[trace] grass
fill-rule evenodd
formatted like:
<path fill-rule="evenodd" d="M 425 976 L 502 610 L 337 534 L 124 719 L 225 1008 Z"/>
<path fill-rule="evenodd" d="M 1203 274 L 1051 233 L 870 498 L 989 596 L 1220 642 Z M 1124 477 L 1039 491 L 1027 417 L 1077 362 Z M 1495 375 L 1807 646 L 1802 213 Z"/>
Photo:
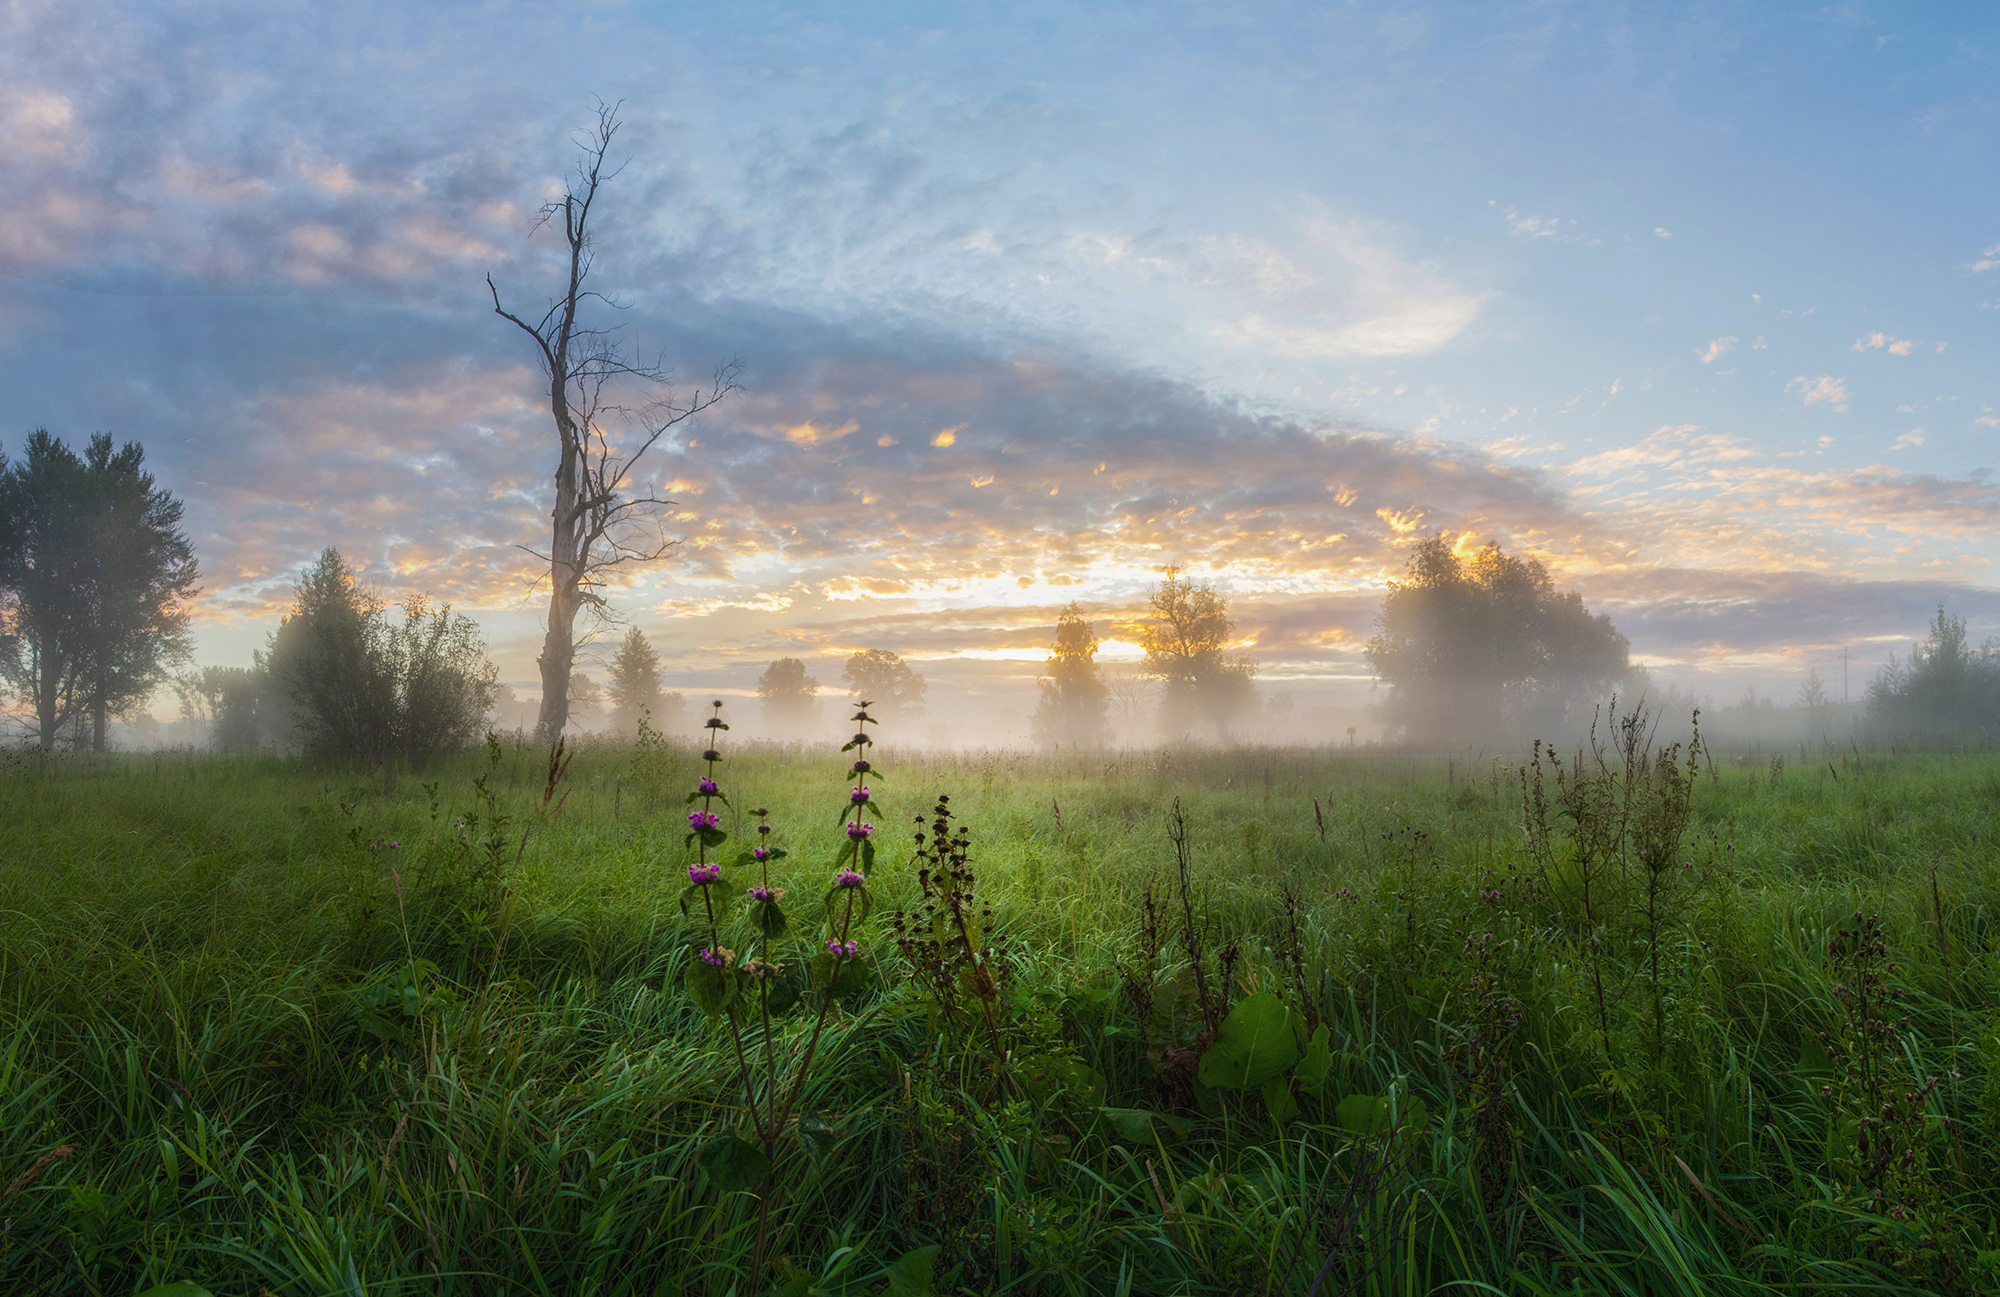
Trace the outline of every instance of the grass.
<path fill-rule="evenodd" d="M 1715 757 L 1693 784 L 1692 820 L 1651 917 L 1631 863 L 1592 865 L 1561 815 L 1542 857 L 1525 841 L 1519 754 L 1427 758 L 1339 749 L 958 755 L 885 751 L 879 905 L 916 903 L 900 828 L 948 791 L 1009 952 L 1007 1059 L 916 991 L 879 916 L 868 932 L 878 983 L 833 1011 L 771 1210 L 777 1268 L 761 1287 L 743 1278 L 758 1218 L 754 1192 L 720 1193 L 697 1159 L 741 1103 L 730 1041 L 680 989 L 697 933 L 681 915 L 683 793 L 696 773 L 691 753 L 582 752 L 549 814 L 541 754 L 507 748 L 492 769 L 473 756 L 386 796 L 377 782 L 279 759 L 168 754 L 10 761 L 0 786 L 0 1280 L 10 1292 L 132 1293 L 183 1278 L 220 1293 L 1436 1293 L 1976 1292 L 2000 1284 L 2000 1025 L 1991 937 L 2000 882 L 2000 759 L 1988 754 L 1833 752 L 1777 768 L 1768 753 Z M 1197 1084 L 1193 1062 L 1211 1042 L 1186 967 L 1189 919 L 1220 1014 L 1269 991 L 1325 1037 L 1325 1081 L 1285 1074 L 1297 1117 L 1273 1121 L 1280 1095 Z M 845 762 L 829 751 L 749 747 L 722 766 L 737 806 L 768 804 L 802 917 L 818 918 Z M 1883 955 L 1829 956 L 1829 940 L 1858 913 L 1880 917 Z M 1185 811 L 1191 909 L 1182 912 L 1169 816 Z M 480 872 L 484 836 L 497 836 L 505 889 Z M 772 1046 L 796 1054 L 807 1020 L 787 1019 Z M 1872 975 L 1877 1008 L 1848 1003 Z"/>

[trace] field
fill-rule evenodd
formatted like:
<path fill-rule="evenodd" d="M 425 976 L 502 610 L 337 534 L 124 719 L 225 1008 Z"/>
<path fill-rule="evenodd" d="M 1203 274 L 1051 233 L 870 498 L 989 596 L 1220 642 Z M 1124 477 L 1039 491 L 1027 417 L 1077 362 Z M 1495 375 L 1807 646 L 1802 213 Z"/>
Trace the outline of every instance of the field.
<path fill-rule="evenodd" d="M 896 750 L 893 731 L 876 751 L 873 910 L 831 991 L 789 981 L 767 1029 L 751 982 L 714 1018 L 697 1005 L 706 898 L 689 884 L 688 794 L 705 768 L 691 749 L 584 750 L 552 788 L 544 752 L 506 744 L 383 791 L 381 779 L 278 759 L 173 754 L 7 760 L 0 779 L 0 1286 L 13 1293 L 134 1293 L 179 1279 L 233 1293 L 1501 1293 L 1978 1292 L 2000 1287 L 2000 967 L 1990 949 L 2000 886 L 2000 756 L 1844 750 L 1549 758 L 1470 752 L 1431 757 L 1337 748 L 965 755 Z M 730 861 L 767 805 L 791 929 L 765 952 L 799 974 L 852 897 L 828 888 L 846 817 L 850 753 L 741 745 L 717 766 Z M 941 792 L 969 836 L 977 931 L 958 942 L 920 917 L 911 835 Z M 739 902 L 719 933 L 749 957 Z M 768 1283 L 742 1278 L 762 1235 Z"/>

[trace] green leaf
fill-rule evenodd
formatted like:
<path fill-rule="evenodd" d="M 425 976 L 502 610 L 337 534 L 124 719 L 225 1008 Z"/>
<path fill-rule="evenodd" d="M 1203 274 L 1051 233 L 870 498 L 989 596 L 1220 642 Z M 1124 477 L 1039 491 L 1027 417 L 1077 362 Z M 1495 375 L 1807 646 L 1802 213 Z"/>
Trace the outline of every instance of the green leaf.
<path fill-rule="evenodd" d="M 837 971 L 834 966 L 836 962 L 830 954 L 819 954 L 811 962 L 812 985 L 815 989 L 828 992 L 836 999 L 848 998 L 869 989 L 873 981 L 873 970 L 865 955 L 841 960 Z"/>
<path fill-rule="evenodd" d="M 189 1281 L 182 1280 L 154 1287 L 139 1295 L 139 1297 L 213 1297 L 209 1290 Z"/>
<path fill-rule="evenodd" d="M 698 1010 L 711 1019 L 720 1015 L 732 1001 L 738 982 L 732 970 L 714 967 L 702 961 L 697 954 L 690 961 L 686 976 L 686 986 Z"/>
<path fill-rule="evenodd" d="M 836 1143 L 837 1133 L 833 1125 L 815 1113 L 806 1113 L 799 1118 L 799 1130 L 802 1141 L 815 1159 L 823 1159 Z"/>
<path fill-rule="evenodd" d="M 788 1011 L 798 1004 L 806 988 L 807 982 L 806 974 L 794 963 L 786 966 L 766 983 L 766 1006 L 772 1014 L 781 1014 Z"/>
<path fill-rule="evenodd" d="M 707 884 L 689 883 L 678 897 L 683 915 L 697 914 L 705 919 L 707 915 L 707 905 L 712 904 L 718 917 L 734 897 L 737 888 L 726 879 L 720 878 L 715 882 Z M 702 895 L 705 891 L 709 894 L 705 903 Z"/>
<path fill-rule="evenodd" d="M 753 921 L 759 932 L 767 939 L 775 939 L 784 935 L 788 927 L 788 920 L 778 902 L 768 900 L 757 903 L 753 912 Z"/>
<path fill-rule="evenodd" d="M 756 1189 L 764 1183 L 771 1171 L 771 1162 L 758 1147 L 738 1137 L 733 1131 L 720 1134 L 703 1146 L 697 1153 L 697 1162 L 721 1192 L 727 1193 Z"/>
<path fill-rule="evenodd" d="M 1292 1027 L 1292 1012 L 1275 994 L 1261 992 L 1245 998 L 1224 1018 L 1217 1041 L 1200 1059 L 1197 1078 L 1206 1086 L 1241 1090 L 1254 1089 L 1291 1067 L 1299 1058 L 1298 1043 Z"/>
<path fill-rule="evenodd" d="M 1414 1098 L 1389 1096 L 1350 1095 L 1336 1106 L 1336 1115 L 1341 1124 L 1354 1133 L 1362 1135 L 1384 1135 L 1400 1129 L 1420 1129 L 1428 1120 L 1427 1105 Z"/>
<path fill-rule="evenodd" d="M 1265 1082 L 1261 1088 L 1261 1093 L 1272 1122 L 1282 1124 L 1299 1116 L 1300 1110 L 1292 1094 L 1289 1081 L 1284 1075 L 1278 1075 Z"/>
<path fill-rule="evenodd" d="M 857 847 L 856 839 L 848 838 L 838 852 L 832 866 L 836 870 L 856 856 Z"/>
<path fill-rule="evenodd" d="M 1156 1136 L 1170 1143 L 1184 1138 L 1193 1131 L 1196 1123 L 1191 1119 L 1147 1110 L 1106 1107 L 1100 1110 L 1118 1137 L 1132 1143 L 1152 1144 Z"/>
<path fill-rule="evenodd" d="M 936 1297 L 933 1282 L 935 1263 L 940 1250 L 940 1245 L 931 1245 L 908 1252 L 887 1267 L 885 1274 L 889 1285 L 887 1290 L 889 1297 Z"/>
<path fill-rule="evenodd" d="M 1329 1045 L 1329 1029 L 1323 1022 L 1313 1033 L 1307 1045 L 1304 1055 L 1296 1066 L 1293 1075 L 1300 1088 L 1309 1094 L 1318 1095 L 1334 1065 Z"/>

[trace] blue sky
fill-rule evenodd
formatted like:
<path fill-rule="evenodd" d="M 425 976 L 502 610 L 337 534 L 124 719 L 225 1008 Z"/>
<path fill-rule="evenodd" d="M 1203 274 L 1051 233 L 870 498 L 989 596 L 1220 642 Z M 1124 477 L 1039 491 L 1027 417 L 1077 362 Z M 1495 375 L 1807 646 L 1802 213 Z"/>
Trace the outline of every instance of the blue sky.
<path fill-rule="evenodd" d="M 390 592 L 429 590 L 480 612 L 508 680 L 530 682 L 537 607 L 528 567 L 550 458 L 531 359 L 482 298 L 486 272 L 522 302 L 553 284 L 552 246 L 528 228 L 599 96 L 623 102 L 625 171 L 607 192 L 601 269 L 634 338 L 691 375 L 740 356 L 747 391 L 660 457 L 682 555 L 617 593 L 689 688 L 743 687 L 778 652 L 837 658 L 861 645 L 901 650 L 947 687 L 1024 697 L 1059 604 L 1078 598 L 1117 636 L 1161 564 L 1180 560 L 1225 588 L 1269 687 L 1365 702 L 1358 646 L 1410 540 L 1435 530 L 1532 549 L 1616 621 L 1659 675 L 1731 698 L 1746 684 L 1781 693 L 1845 645 L 1871 665 L 1907 643 L 1939 600 L 1999 634 L 2000 230 L 1995 12 L 1986 6 L 1545 4 L 1242 6 L 91 5 L 19 4 L 0 19 L 0 351 L 1 449 L 34 428 L 135 438 L 187 505 L 205 570 L 202 655 L 242 661 L 289 598 L 289 574 L 331 542 Z"/>

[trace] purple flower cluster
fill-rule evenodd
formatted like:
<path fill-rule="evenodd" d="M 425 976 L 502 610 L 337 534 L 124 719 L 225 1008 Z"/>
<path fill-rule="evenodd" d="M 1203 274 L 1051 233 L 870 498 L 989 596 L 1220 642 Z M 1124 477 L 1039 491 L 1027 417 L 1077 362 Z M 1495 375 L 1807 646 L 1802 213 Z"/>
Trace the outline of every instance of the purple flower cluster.
<path fill-rule="evenodd" d="M 864 759 L 860 759 L 855 761 L 852 766 L 852 773 L 859 775 L 864 775 L 870 772 L 872 769 L 871 763 Z"/>
<path fill-rule="evenodd" d="M 722 867 L 718 862 L 692 864 L 688 868 L 688 875 L 692 884 L 705 885 L 718 881 L 722 874 Z"/>
<path fill-rule="evenodd" d="M 688 818 L 691 828 L 697 830 L 712 829 L 719 826 L 719 815 L 713 812 L 697 811 L 689 814 Z"/>
<path fill-rule="evenodd" d="M 782 898 L 785 894 L 784 889 L 778 889 L 770 888 L 760 884 L 753 884 L 746 889 L 746 894 L 753 900 L 761 902 L 774 902 Z"/>
<path fill-rule="evenodd" d="M 870 791 L 866 785 L 860 785 L 850 792 L 850 800 L 853 805 L 858 806 L 870 801 Z"/>
<path fill-rule="evenodd" d="M 836 938 L 828 941 L 827 949 L 830 954 L 837 958 L 850 958 L 856 956 L 859 951 L 859 943 L 855 940 L 848 940 L 844 942 Z"/>
<path fill-rule="evenodd" d="M 752 850 L 754 859 L 760 862 L 768 860 L 771 855 L 771 849 L 760 845 Z"/>
<path fill-rule="evenodd" d="M 734 952 L 726 949 L 717 949 L 703 948 L 699 953 L 699 957 L 704 964 L 714 968 L 727 968 L 734 959 Z"/>
<path fill-rule="evenodd" d="M 849 868 L 843 868 L 835 874 L 833 881 L 835 886 L 842 888 L 853 888 L 863 886 L 866 878 L 861 874 Z"/>
<path fill-rule="evenodd" d="M 703 777 L 698 781 L 697 792 L 702 795 L 713 796 L 720 792 L 719 785 L 713 778 Z"/>
<path fill-rule="evenodd" d="M 1502 893 L 1498 888 L 1481 890 L 1479 893 L 1481 899 L 1489 902 L 1496 903 L 1502 899 Z"/>
<path fill-rule="evenodd" d="M 1359 893 L 1350 888 L 1340 888 L 1334 890 L 1330 895 L 1330 899 L 1337 900 L 1359 900 Z"/>
<path fill-rule="evenodd" d="M 849 822 L 846 826 L 846 831 L 849 838 L 857 841 L 866 840 L 872 835 L 873 827 L 872 823 Z"/>

